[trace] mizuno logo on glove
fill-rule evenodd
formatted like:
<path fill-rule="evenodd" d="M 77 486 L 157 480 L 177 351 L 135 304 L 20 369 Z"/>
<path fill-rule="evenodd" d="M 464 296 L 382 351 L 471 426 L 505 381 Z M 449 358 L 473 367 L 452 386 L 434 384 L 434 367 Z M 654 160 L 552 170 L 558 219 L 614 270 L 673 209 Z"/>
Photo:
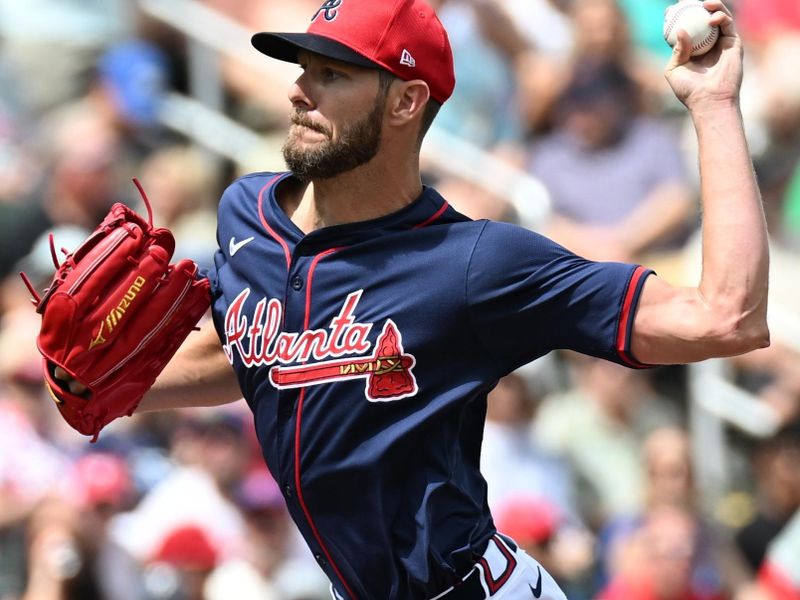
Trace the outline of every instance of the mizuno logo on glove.
<path fill-rule="evenodd" d="M 111 334 L 114 329 L 124 316 L 128 308 L 133 302 L 147 280 L 143 276 L 138 276 L 134 281 L 122 298 L 116 307 L 114 307 L 101 323 L 97 336 L 93 338 L 89 346 L 89 350 L 105 343 L 108 340 L 103 336 L 105 328 L 105 335 Z"/>

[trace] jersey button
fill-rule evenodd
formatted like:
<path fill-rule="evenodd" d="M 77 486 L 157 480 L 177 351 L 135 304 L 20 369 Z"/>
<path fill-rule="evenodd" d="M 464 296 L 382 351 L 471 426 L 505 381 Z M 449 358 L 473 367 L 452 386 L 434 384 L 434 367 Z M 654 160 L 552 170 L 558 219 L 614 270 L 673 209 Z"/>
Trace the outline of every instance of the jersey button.
<path fill-rule="evenodd" d="M 321 566 L 325 566 L 326 562 L 322 554 L 317 552 L 314 556 L 314 557 L 320 565 Z"/>
<path fill-rule="evenodd" d="M 293 496 L 293 490 L 291 486 L 292 485 L 286 484 L 284 487 L 284 493 L 285 497 L 290 498 Z"/>
<path fill-rule="evenodd" d="M 298 275 L 293 278 L 291 282 L 291 285 L 294 290 L 297 291 L 301 290 L 303 286 L 303 279 L 302 277 Z"/>

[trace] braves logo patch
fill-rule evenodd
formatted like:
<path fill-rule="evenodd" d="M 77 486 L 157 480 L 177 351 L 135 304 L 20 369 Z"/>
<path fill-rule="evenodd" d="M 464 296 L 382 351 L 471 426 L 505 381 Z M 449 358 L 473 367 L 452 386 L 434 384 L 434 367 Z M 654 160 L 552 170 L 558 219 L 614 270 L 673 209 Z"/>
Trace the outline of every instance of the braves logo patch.
<path fill-rule="evenodd" d="M 329 22 L 335 20 L 338 15 L 338 9 L 344 0 L 326 0 L 313 16 L 310 22 L 314 22 L 320 14 L 323 13 L 324 19 Z"/>
<path fill-rule="evenodd" d="M 243 315 L 243 306 L 251 291 L 246 288 L 234 300 L 228 308 L 225 319 L 226 343 L 223 350 L 232 364 L 235 351 L 247 367 L 273 365 L 269 372 L 270 381 L 276 388 L 285 389 L 361 378 L 365 379 L 365 397 L 372 402 L 392 401 L 415 395 L 419 389 L 412 371 L 416 363 L 414 356 L 405 352 L 402 345 L 402 336 L 397 326 L 391 319 L 387 319 L 374 345 L 366 339 L 374 324 L 356 322 L 354 314 L 363 290 L 350 293 L 327 329 L 306 330 L 300 333 L 279 331 L 283 320 L 283 307 L 277 299 L 262 299 L 256 304 L 252 320 Z"/>

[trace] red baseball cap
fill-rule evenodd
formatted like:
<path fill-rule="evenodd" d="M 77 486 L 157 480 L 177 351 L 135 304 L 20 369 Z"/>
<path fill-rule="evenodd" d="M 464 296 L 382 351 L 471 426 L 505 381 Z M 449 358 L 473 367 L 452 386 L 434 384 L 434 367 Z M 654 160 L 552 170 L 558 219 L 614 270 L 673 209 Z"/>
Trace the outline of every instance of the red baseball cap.
<path fill-rule="evenodd" d="M 313 16 L 306 33 L 283 33 L 263 32 L 252 36 L 252 44 L 259 51 L 274 58 L 289 62 L 297 62 L 297 54 L 301 49 L 360 66 L 385 69 L 403 80 L 421 79 L 427 83 L 434 99 L 442 104 L 451 96 L 455 85 L 455 80 L 452 51 L 446 31 L 433 10 L 424 0 L 326 0 Z"/>
<path fill-rule="evenodd" d="M 155 562 L 163 562 L 181 568 L 194 568 L 204 570 L 211 570 L 218 564 L 220 552 L 207 532 L 201 526 L 189 524 L 177 527 L 169 532 L 161 541 L 150 561 Z"/>
<path fill-rule="evenodd" d="M 561 518 L 555 506 L 547 500 L 540 497 L 527 494 L 511 496 L 496 509 L 495 523 L 498 530 L 510 536 L 522 545 L 541 544 L 551 538 L 557 530 L 561 522 Z"/>

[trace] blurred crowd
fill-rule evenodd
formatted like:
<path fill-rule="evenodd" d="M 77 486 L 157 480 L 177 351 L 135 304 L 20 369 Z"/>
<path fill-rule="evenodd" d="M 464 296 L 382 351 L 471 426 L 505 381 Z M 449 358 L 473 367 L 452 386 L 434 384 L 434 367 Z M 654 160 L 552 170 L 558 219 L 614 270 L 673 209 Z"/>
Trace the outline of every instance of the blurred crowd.
<path fill-rule="evenodd" d="M 34 342 L 39 319 L 17 274 L 22 269 L 41 290 L 54 271 L 48 235 L 52 231 L 57 252 L 74 250 L 117 200 L 141 208 L 131 177 L 139 177 L 155 208 L 156 222 L 176 232 L 178 255 L 212 267 L 216 201 L 233 178 L 248 170 L 282 170 L 279 147 L 289 118 L 286 89 L 297 71 L 273 66 L 260 70 L 233 58 L 192 66 L 191 47 L 182 33 L 148 14 L 135 0 L 0 0 L 0 600 L 320 600 L 330 598 L 327 583 L 290 522 L 280 493 L 263 464 L 249 413 L 242 402 L 222 408 L 140 415 L 112 424 L 94 445 L 65 426 L 44 390 Z M 689 434 L 690 403 L 686 367 L 636 371 L 566 352 L 551 355 L 502 380 L 491 395 L 482 460 L 497 528 L 510 535 L 552 571 L 572 600 L 799 600 L 800 592 L 800 341 L 788 331 L 773 331 L 773 346 L 729 362 L 733 380 L 755 396 L 776 424 L 775 432 L 762 438 L 728 427 L 728 490 L 712 497 L 696 473 L 697 439 Z M 667 0 L 435 0 L 435 5 L 450 34 L 456 60 L 457 88 L 433 125 L 540 179 L 549 194 L 552 211 L 541 231 L 591 259 L 643 262 L 677 285 L 696 281 L 700 259 L 696 142 L 686 112 L 673 97 L 661 73 L 670 53 L 660 31 Z M 771 301 L 785 313 L 800 319 L 800 22 L 798 0 L 729 0 L 747 51 L 742 110 L 767 214 L 772 246 Z M 191 93 L 190 70 L 219 80 L 224 114 L 266 140 L 252 164 L 238 164 L 164 125 L 163 110 L 170 95 Z M 322 0 L 203 0 L 199 3 L 250 31 L 302 30 Z M 517 221 L 519 207 L 487 184 L 486 190 L 438 168 L 436 160 L 425 160 L 424 175 L 458 209 L 474 218 Z"/>

